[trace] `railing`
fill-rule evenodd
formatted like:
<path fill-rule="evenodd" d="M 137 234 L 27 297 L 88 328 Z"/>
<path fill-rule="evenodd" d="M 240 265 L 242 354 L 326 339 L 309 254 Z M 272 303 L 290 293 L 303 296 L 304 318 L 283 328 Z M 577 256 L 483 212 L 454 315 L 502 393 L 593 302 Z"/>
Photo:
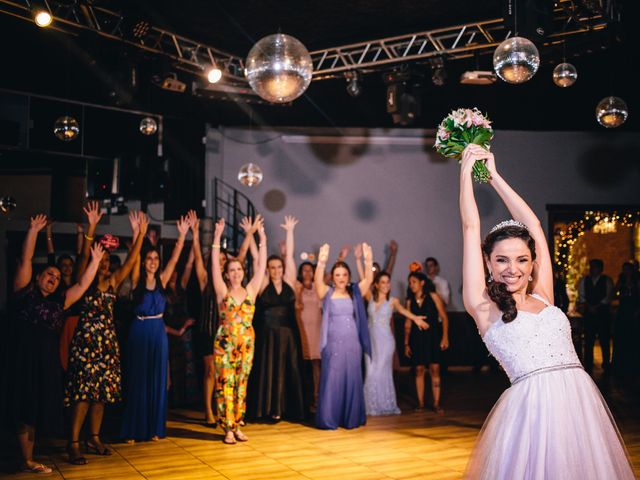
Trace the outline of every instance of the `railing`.
<path fill-rule="evenodd" d="M 242 218 L 246 216 L 252 218 L 255 216 L 255 208 L 249 198 L 228 184 L 216 177 L 213 181 L 213 189 L 214 221 L 220 218 L 225 218 L 225 230 L 223 234 L 222 247 L 231 252 L 237 253 L 245 235 L 240 225 Z"/>

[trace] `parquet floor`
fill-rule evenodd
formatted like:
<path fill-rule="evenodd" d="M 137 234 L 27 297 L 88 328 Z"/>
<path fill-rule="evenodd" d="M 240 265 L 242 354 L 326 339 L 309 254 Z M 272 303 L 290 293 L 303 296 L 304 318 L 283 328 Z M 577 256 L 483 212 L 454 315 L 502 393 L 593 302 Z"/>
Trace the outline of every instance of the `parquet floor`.
<path fill-rule="evenodd" d="M 37 455 L 37 459 L 55 467 L 54 473 L 43 478 L 126 480 L 131 479 L 200 479 L 215 480 L 302 479 L 321 480 L 428 479 L 433 480 L 456 479 L 461 477 L 476 436 L 490 408 L 507 384 L 502 374 L 488 372 L 452 371 L 445 379 L 444 404 L 447 410 L 442 417 L 430 412 L 414 413 L 408 396 L 399 396 L 403 414 L 398 416 L 370 418 L 366 426 L 355 430 L 320 431 L 310 425 L 281 422 L 277 424 L 250 424 L 242 430 L 251 437 L 249 442 L 233 446 L 223 445 L 221 430 L 203 426 L 199 421 L 199 411 L 172 410 L 168 437 L 156 443 L 147 442 L 130 445 L 113 443 L 114 456 L 108 457 L 88 456 L 89 464 L 85 466 L 73 466 L 67 463 L 63 443 L 55 444 Z M 640 388 L 621 388 L 606 380 L 600 384 L 624 437 L 636 470 L 636 475 L 640 475 Z M 3 477 L 19 480 L 44 476 L 0 473 Z M 402 391 L 409 381 L 407 373 L 399 381 Z"/>

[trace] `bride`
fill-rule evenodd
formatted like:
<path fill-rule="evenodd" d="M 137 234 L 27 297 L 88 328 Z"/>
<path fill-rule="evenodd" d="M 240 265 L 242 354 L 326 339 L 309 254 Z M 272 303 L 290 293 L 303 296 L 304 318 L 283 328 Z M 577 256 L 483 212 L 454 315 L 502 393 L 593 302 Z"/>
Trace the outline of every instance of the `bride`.
<path fill-rule="evenodd" d="M 460 184 L 460 205 L 463 235 L 463 297 L 465 308 L 473 317 L 487 347 L 509 376 L 512 386 L 504 392 L 490 413 L 479 435 L 465 474 L 465 478 L 498 480 L 555 478 L 570 479 L 633 479 L 634 475 L 621 437 L 608 408 L 592 379 L 582 368 L 572 343 L 569 323 L 562 311 L 553 306 L 553 277 L 551 260 L 544 233 L 537 217 L 525 202 L 497 172 L 493 155 L 478 145 L 470 145 L 463 151 Z M 476 160 L 484 161 L 491 175 L 490 183 L 514 218 L 496 225 L 481 244 L 479 215 L 472 186 L 472 167 Z M 485 278 L 485 265 L 489 274 Z"/>

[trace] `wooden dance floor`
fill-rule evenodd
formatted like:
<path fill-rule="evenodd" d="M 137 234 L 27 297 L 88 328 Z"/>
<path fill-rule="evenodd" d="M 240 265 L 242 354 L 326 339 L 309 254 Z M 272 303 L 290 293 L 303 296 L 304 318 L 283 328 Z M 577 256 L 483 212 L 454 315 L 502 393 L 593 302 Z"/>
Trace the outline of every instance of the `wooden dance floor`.
<path fill-rule="evenodd" d="M 57 468 L 45 478 L 122 480 L 127 479 L 197 479 L 218 480 L 299 479 L 326 480 L 347 479 L 456 479 L 461 477 L 477 434 L 490 408 L 507 384 L 503 374 L 489 372 L 473 373 L 467 369 L 449 372 L 443 382 L 445 415 L 439 416 L 431 412 L 413 412 L 410 398 L 401 395 L 399 402 L 404 414 L 397 416 L 369 418 L 367 426 L 353 430 L 321 431 L 310 425 L 281 422 L 277 424 L 249 424 L 243 430 L 250 438 L 249 442 L 232 446 L 223 444 L 221 430 L 201 425 L 199 411 L 173 410 L 168 427 L 168 437 L 156 443 L 146 442 L 130 445 L 111 443 L 114 453 L 111 457 L 86 456 L 90 463 L 84 467 L 67 464 L 62 442 L 41 450 L 35 458 Z M 616 387 L 614 382 L 604 382 L 603 392 L 621 429 L 634 464 L 636 475 L 640 475 L 640 404 L 637 390 Z M 408 391 L 409 373 L 400 373 L 401 390 Z M 16 474 L 12 479 L 43 478 L 42 475 Z"/>

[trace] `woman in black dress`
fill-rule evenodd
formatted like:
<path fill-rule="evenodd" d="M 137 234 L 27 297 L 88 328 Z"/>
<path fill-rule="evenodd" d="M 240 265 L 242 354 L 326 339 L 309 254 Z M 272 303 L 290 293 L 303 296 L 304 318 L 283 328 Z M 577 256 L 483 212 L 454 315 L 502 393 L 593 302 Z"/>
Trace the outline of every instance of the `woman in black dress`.
<path fill-rule="evenodd" d="M 425 316 L 429 327 L 421 330 L 410 318 L 405 321 L 405 333 L 404 337 L 405 355 L 411 359 L 415 372 L 415 379 L 418 401 L 417 410 L 423 410 L 425 405 L 424 399 L 425 375 L 428 366 L 431 379 L 431 384 L 434 411 L 439 414 L 443 413 L 440 403 L 441 390 L 440 377 L 441 352 L 449 347 L 448 334 L 448 319 L 443 303 L 430 280 L 422 272 L 411 272 L 408 279 L 410 293 L 407 302 L 407 307 L 414 315 Z M 442 318 L 442 324 L 438 319 Z"/>
<path fill-rule="evenodd" d="M 256 334 L 256 350 L 254 360 L 254 370 L 250 378 L 248 398 L 248 411 L 252 418 L 261 418 L 268 417 L 277 421 L 284 417 L 298 420 L 304 418 L 304 399 L 301 372 L 301 349 L 300 336 L 295 313 L 295 294 L 296 268 L 294 258 L 294 230 L 297 220 L 291 216 L 287 216 L 282 227 L 286 232 L 286 245 L 285 262 L 279 256 L 272 256 L 267 260 L 268 282 L 263 287 L 257 301 L 254 323 Z"/>
<path fill-rule="evenodd" d="M 81 298 L 94 279 L 104 251 L 100 245 L 95 245 L 91 250 L 91 261 L 78 282 L 67 289 L 63 296 L 53 295 L 60 283 L 61 273 L 56 266 L 48 266 L 31 282 L 33 273 L 32 262 L 38 232 L 44 228 L 47 222 L 45 214 L 32 217 L 16 272 L 13 285 L 13 304 L 9 336 L 11 340 L 4 379 L 8 381 L 3 392 L 7 403 L 5 411 L 10 426 L 16 430 L 22 456 L 21 470 L 33 473 L 51 473 L 51 468 L 33 461 L 33 449 L 36 429 L 41 433 L 61 433 L 63 420 L 63 399 L 59 343 L 60 333 L 64 320 L 64 310 Z"/>

